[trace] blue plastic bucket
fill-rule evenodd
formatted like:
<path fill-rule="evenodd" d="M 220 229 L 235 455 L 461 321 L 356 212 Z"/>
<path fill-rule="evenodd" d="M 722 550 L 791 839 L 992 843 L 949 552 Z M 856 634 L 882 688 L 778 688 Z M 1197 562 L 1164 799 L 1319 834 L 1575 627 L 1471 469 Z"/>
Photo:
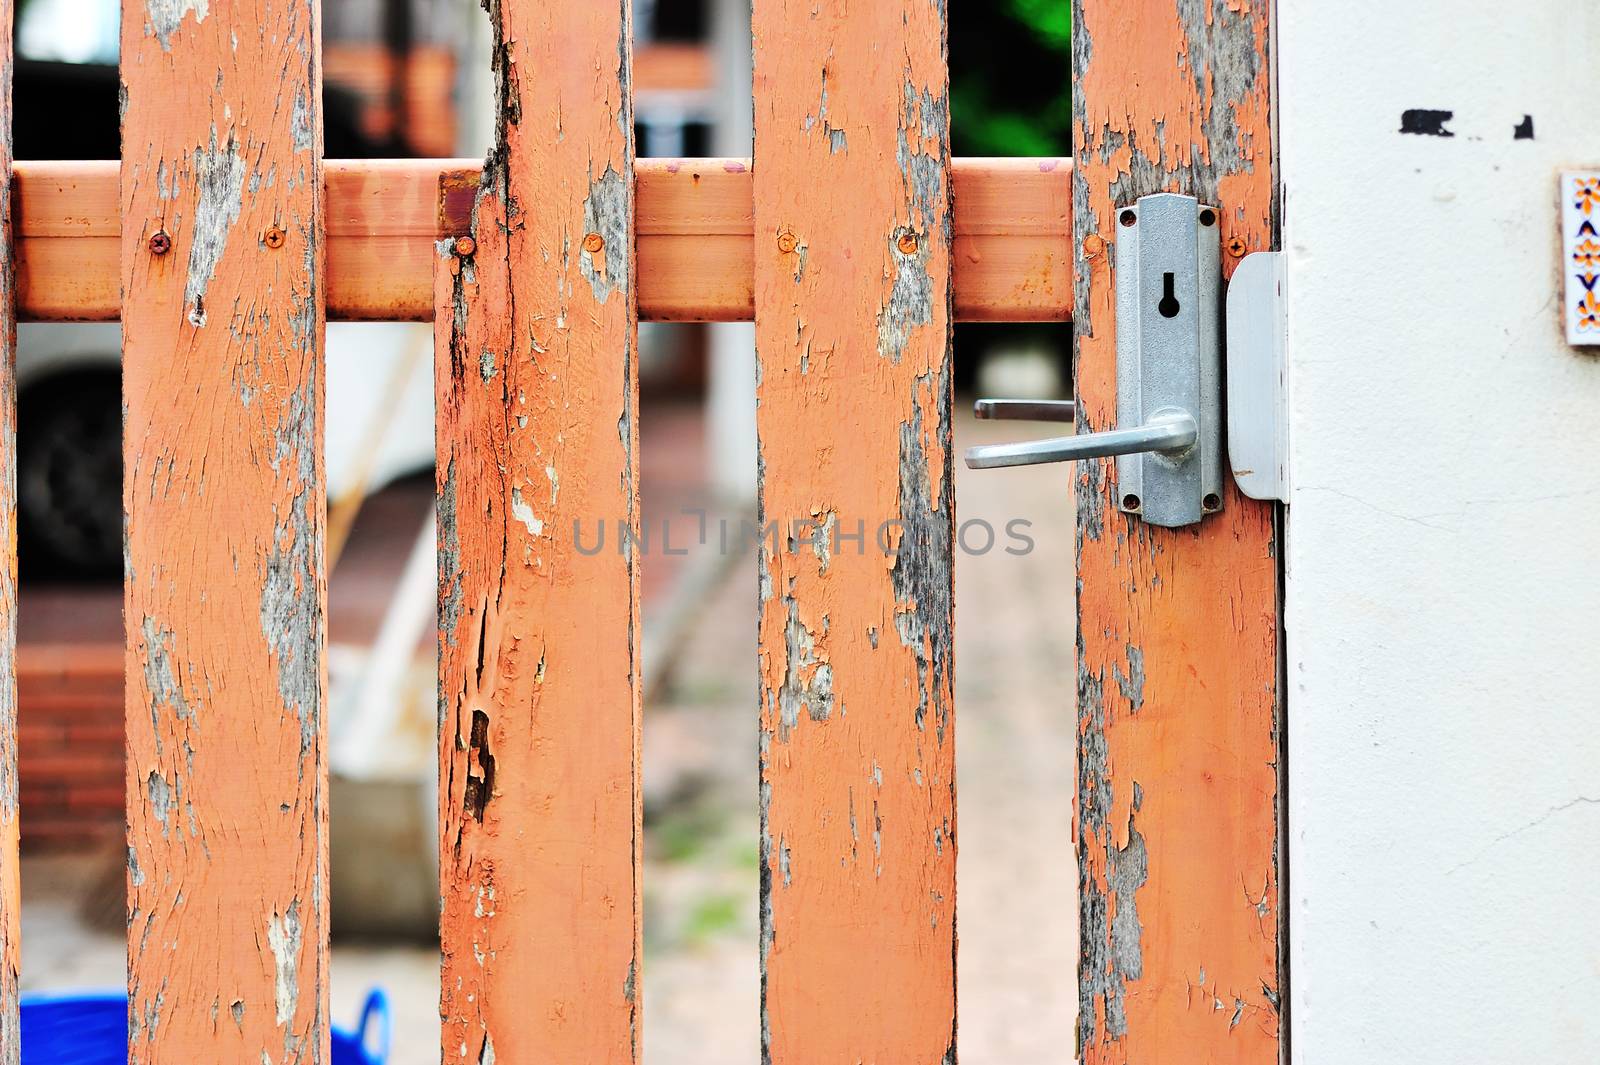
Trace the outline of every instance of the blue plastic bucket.
<path fill-rule="evenodd" d="M 63 995 L 37 994 L 23 996 L 21 1004 L 21 1035 L 22 1065 L 125 1065 L 127 1059 L 127 1000 L 123 993 Z M 387 1065 L 392 1030 L 389 1006 L 384 991 L 374 988 L 367 997 L 359 1023 L 353 1032 L 333 1028 L 331 1065 Z"/>

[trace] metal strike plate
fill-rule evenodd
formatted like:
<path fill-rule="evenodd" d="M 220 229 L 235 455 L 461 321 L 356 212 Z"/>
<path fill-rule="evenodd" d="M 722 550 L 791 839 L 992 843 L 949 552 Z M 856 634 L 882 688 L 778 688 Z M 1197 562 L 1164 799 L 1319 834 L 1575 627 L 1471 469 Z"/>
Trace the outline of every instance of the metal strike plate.
<path fill-rule="evenodd" d="M 1227 411 L 1228 457 L 1233 476 L 1243 494 L 1254 499 L 1288 501 L 1290 478 L 1290 454 L 1286 344 L 1286 260 L 1283 252 L 1256 252 L 1243 258 L 1229 280 L 1226 301 L 1227 331 Z"/>
<path fill-rule="evenodd" d="M 1144 426 L 1187 415 L 1196 425 L 1195 442 L 1184 450 L 1148 450 L 1117 457 L 1119 508 L 1158 526 L 1177 527 L 1192 524 L 1222 508 L 1221 294 L 1218 211 L 1182 194 L 1153 194 L 1117 211 L 1115 251 L 1118 427 Z"/>

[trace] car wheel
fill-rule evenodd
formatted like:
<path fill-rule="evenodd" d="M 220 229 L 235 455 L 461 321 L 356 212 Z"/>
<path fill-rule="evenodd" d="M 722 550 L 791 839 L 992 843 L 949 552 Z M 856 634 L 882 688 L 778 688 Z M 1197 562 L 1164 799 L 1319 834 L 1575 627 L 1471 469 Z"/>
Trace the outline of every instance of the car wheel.
<path fill-rule="evenodd" d="M 37 382 L 19 394 L 17 448 L 19 561 L 26 575 L 93 579 L 121 574 L 122 561 L 122 426 L 120 376 L 104 371 L 80 371 Z"/>

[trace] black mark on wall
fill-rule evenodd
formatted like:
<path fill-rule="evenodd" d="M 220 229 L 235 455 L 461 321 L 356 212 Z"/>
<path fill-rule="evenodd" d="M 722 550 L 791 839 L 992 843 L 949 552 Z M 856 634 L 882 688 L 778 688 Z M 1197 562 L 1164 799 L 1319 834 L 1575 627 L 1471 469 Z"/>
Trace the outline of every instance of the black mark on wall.
<path fill-rule="evenodd" d="M 1444 137 L 1454 137 L 1454 133 L 1445 128 L 1445 123 L 1453 118 L 1455 112 L 1447 110 L 1409 109 L 1402 113 L 1400 132 L 1404 134 L 1411 134 Z"/>
<path fill-rule="evenodd" d="M 1534 131 L 1534 124 L 1532 116 L 1525 114 L 1520 122 L 1514 129 L 1513 140 L 1533 140 L 1535 136 Z"/>

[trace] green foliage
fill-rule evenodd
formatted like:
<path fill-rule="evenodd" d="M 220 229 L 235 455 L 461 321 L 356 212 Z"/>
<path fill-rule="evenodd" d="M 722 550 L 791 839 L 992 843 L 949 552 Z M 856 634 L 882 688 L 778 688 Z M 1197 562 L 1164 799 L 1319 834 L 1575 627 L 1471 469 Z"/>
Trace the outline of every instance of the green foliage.
<path fill-rule="evenodd" d="M 738 924 L 745 901 L 739 895 L 719 894 L 700 899 L 687 918 L 683 934 L 686 941 L 692 945 L 702 946 L 712 939 L 735 928 Z"/>
<path fill-rule="evenodd" d="M 953 151 L 959 155 L 1025 156 L 1068 155 L 1071 151 L 1071 101 L 1070 90 L 1071 0 L 1002 0 L 998 3 L 951 5 L 950 13 L 951 101 Z"/>
<path fill-rule="evenodd" d="M 1010 0 L 1010 12 L 1012 17 L 1034 31 L 1042 44 L 1065 55 L 1070 54 L 1071 38 L 1071 9 L 1069 0 Z"/>
<path fill-rule="evenodd" d="M 646 810 L 646 845 L 652 859 L 670 863 L 686 863 L 696 860 L 724 832 L 727 810 L 703 794 L 697 792 Z"/>

